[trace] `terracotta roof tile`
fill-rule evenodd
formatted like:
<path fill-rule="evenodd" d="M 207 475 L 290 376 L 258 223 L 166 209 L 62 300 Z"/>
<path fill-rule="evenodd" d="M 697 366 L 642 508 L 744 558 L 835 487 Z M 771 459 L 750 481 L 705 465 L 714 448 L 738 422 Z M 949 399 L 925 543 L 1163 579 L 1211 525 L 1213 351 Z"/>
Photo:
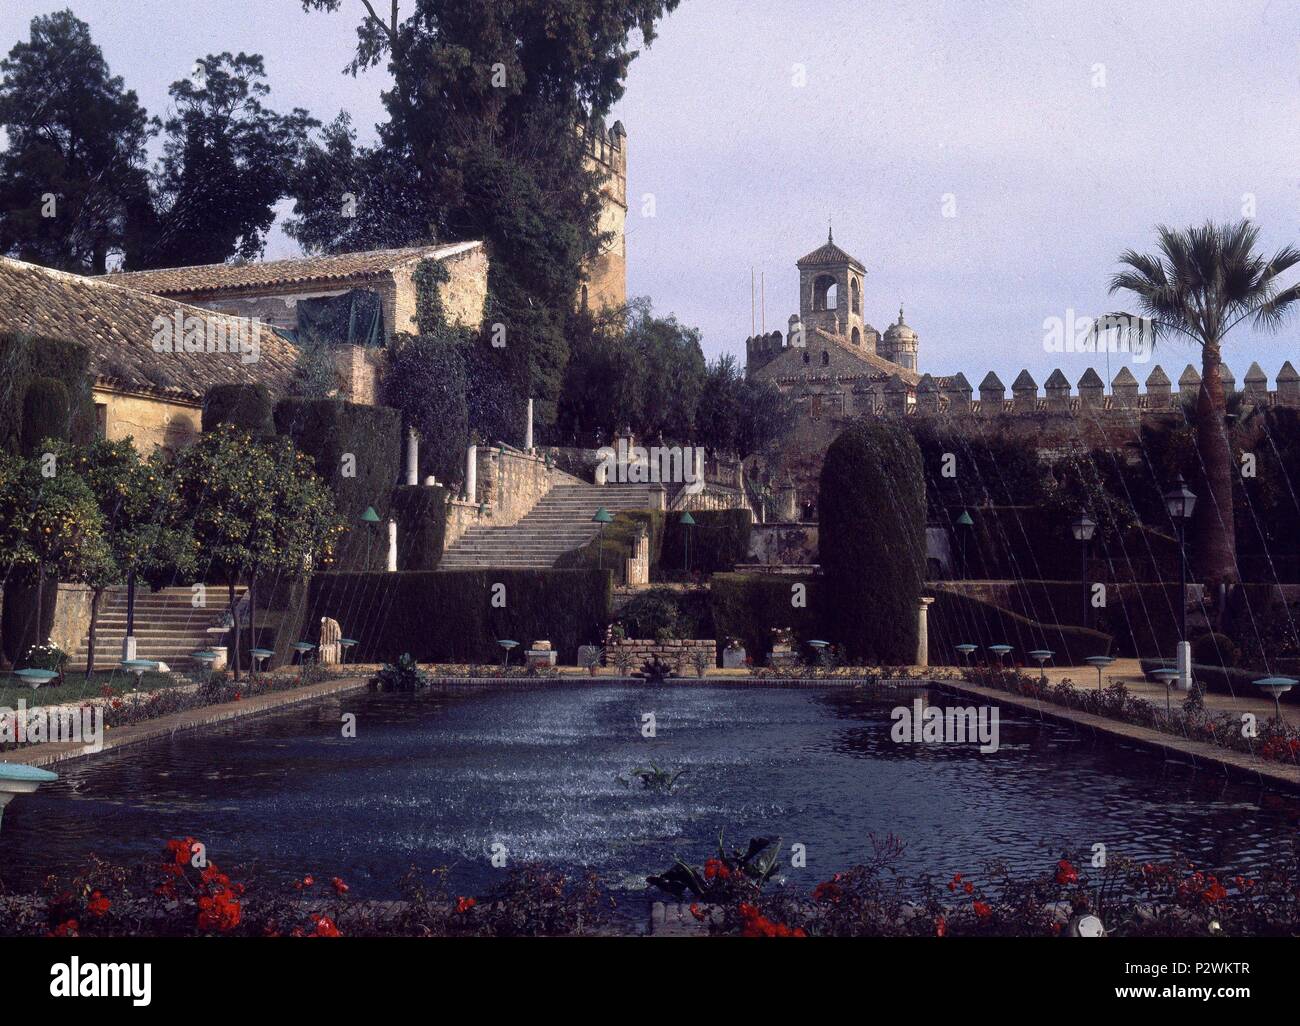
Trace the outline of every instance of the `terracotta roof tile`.
<path fill-rule="evenodd" d="M 84 277 L 0 257 L 0 331 L 64 338 L 82 343 L 89 351 L 91 372 L 98 378 L 127 389 L 198 399 L 212 384 L 261 381 L 274 396 L 285 392 L 299 351 L 294 345 L 262 325 L 256 333 L 256 359 L 249 362 L 238 352 L 155 352 L 153 345 L 159 316 L 174 323 L 178 310 L 182 318 L 196 316 L 224 331 L 246 330 L 250 322 L 134 290 L 101 278 Z"/>

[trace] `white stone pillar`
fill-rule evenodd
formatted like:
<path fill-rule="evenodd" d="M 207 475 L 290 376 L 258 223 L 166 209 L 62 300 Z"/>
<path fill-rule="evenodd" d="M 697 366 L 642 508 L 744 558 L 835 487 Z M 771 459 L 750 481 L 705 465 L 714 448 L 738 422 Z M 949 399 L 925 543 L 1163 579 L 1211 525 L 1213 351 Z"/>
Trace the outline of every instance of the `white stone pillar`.
<path fill-rule="evenodd" d="M 477 445 L 470 445 L 467 450 L 466 463 L 465 488 L 466 502 L 477 503 Z"/>
<path fill-rule="evenodd" d="M 534 433 L 533 429 L 534 411 L 534 402 L 532 398 L 527 399 L 527 415 L 525 441 L 525 450 L 531 452 L 534 447 Z"/>
<path fill-rule="evenodd" d="M 419 481 L 418 470 L 418 437 L 414 427 L 408 427 L 406 451 L 406 485 L 418 485 Z"/>
<path fill-rule="evenodd" d="M 1176 648 L 1176 667 L 1179 673 L 1177 689 L 1184 692 L 1190 692 L 1192 684 L 1192 663 L 1190 642 L 1184 641 L 1178 641 Z"/>
<path fill-rule="evenodd" d="M 387 523 L 388 537 L 387 572 L 395 572 L 398 568 L 398 542 L 397 544 L 398 530 L 396 520 L 390 518 Z"/>
<path fill-rule="evenodd" d="M 694 480 L 703 484 L 705 471 L 704 464 L 704 447 L 698 445 L 693 448 L 694 466 Z"/>
<path fill-rule="evenodd" d="M 928 606 L 935 601 L 933 597 L 922 597 L 919 602 L 916 665 L 921 668 L 928 668 Z"/>

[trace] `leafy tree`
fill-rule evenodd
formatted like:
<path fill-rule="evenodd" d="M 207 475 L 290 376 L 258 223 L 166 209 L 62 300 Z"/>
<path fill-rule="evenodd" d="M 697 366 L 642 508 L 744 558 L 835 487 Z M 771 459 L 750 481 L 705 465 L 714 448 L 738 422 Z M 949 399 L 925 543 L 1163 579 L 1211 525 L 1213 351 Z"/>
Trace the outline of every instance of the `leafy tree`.
<path fill-rule="evenodd" d="M 450 338 L 442 332 L 400 337 L 390 349 L 390 364 L 383 383 L 383 401 L 402 412 L 404 425 L 415 428 L 420 437 L 420 471 L 422 475 L 432 474 L 442 481 L 457 480 L 469 436 L 469 413 L 466 395 L 466 348 L 470 343 L 453 330 Z"/>
<path fill-rule="evenodd" d="M 577 126 L 603 118 L 623 92 L 623 79 L 636 51 L 628 43 L 634 30 L 648 46 L 658 19 L 676 7 L 678 0 L 540 0 L 467 5 L 457 0 L 412 0 L 407 18 L 395 0 L 385 21 L 369 0 L 362 0 L 357 50 L 348 70 L 353 74 L 386 62 L 394 84 L 383 96 L 388 116 L 375 147 L 359 147 L 346 119 L 335 120 L 306 159 L 294 192 L 297 216 L 286 228 L 307 249 L 336 251 L 443 240 L 486 239 L 493 245 L 488 320 L 506 325 L 513 383 L 520 394 L 536 398 L 539 423 L 554 423 L 567 356 L 566 325 L 573 311 L 585 259 L 606 241 L 598 229 L 600 176 L 587 167 Z M 343 0 L 302 0 L 304 10 L 339 11 Z M 344 192 L 356 198 L 355 210 L 344 204 Z"/>
<path fill-rule="evenodd" d="M 0 458 L 0 523 L 5 524 L 1 556 L 7 573 L 16 571 L 35 582 L 38 611 L 47 581 L 83 582 L 94 588 L 102 588 L 113 572 L 113 556 L 105 537 L 105 522 L 93 493 L 68 460 L 59 458 L 64 445 L 57 439 L 47 439 L 42 447 L 43 453 L 22 462 L 8 457 Z M 24 624 L 26 636 L 14 651 L 21 653 L 32 642 L 32 626 L 39 626 L 39 611 L 36 625 Z"/>
<path fill-rule="evenodd" d="M 734 453 L 744 457 L 765 451 L 792 428 L 795 414 L 793 403 L 770 382 L 746 378 L 732 354 L 723 354 L 707 367 L 696 413 L 696 440 L 713 450 Z"/>
<path fill-rule="evenodd" d="M 66 10 L 32 19 L 30 40 L 17 43 L 0 64 L 0 123 L 8 134 L 8 147 L 0 156 L 0 253 L 68 271 L 104 273 L 108 253 L 124 244 L 130 212 L 149 203 L 144 147 L 154 131 L 134 92 L 125 89 L 122 78 L 111 75 L 100 48 L 92 42 L 88 25 Z"/>
<path fill-rule="evenodd" d="M 84 480 L 94 498 L 102 518 L 107 555 L 83 581 L 92 588 L 87 673 L 93 673 L 98 610 L 105 589 L 135 577 L 160 587 L 177 576 L 190 577 L 198 567 L 198 545 L 181 514 L 180 496 L 175 490 L 170 469 L 160 451 L 143 460 L 129 438 L 117 441 L 99 440 L 85 447 L 61 446 L 57 451 L 59 464 L 68 466 Z"/>
<path fill-rule="evenodd" d="M 234 644 L 232 664 L 238 679 L 240 647 L 236 590 L 241 582 L 249 582 L 249 639 L 256 639 L 255 581 L 259 574 L 274 573 L 305 574 L 316 565 L 329 560 L 344 526 L 337 515 L 331 491 L 315 472 L 310 457 L 296 449 L 287 438 L 262 439 L 224 423 L 181 452 L 176 461 L 177 487 L 184 513 L 211 570 L 226 583 Z"/>
<path fill-rule="evenodd" d="M 1197 575 L 1207 582 L 1222 583 L 1238 580 L 1233 505 L 1233 478 L 1230 443 L 1224 417 L 1225 397 L 1220 371 L 1222 343 L 1232 330 L 1247 320 L 1258 329 L 1276 331 L 1300 298 L 1300 282 L 1284 287 L 1280 277 L 1300 263 L 1300 249 L 1288 245 L 1267 258 L 1257 251 L 1259 227 L 1245 220 L 1232 224 L 1206 224 L 1181 230 L 1158 226 L 1158 252 L 1145 255 L 1129 249 L 1119 257 L 1125 268 L 1110 277 L 1110 292 L 1128 292 L 1136 301 L 1139 315 L 1150 319 L 1156 343 L 1174 338 L 1199 347 L 1202 360 L 1201 384 L 1197 400 L 1196 429 L 1202 488 L 1191 525 Z"/>
<path fill-rule="evenodd" d="M 288 190 L 310 130 L 320 125 L 301 108 L 281 116 L 262 105 L 269 93 L 262 56 L 227 52 L 198 59 L 191 77 L 174 82 L 169 90 L 176 111 L 165 123 L 166 140 L 152 205 L 144 211 L 126 258 L 129 269 L 138 269 L 222 262 L 233 256 L 251 260 L 261 254 L 276 214 L 275 206 Z"/>

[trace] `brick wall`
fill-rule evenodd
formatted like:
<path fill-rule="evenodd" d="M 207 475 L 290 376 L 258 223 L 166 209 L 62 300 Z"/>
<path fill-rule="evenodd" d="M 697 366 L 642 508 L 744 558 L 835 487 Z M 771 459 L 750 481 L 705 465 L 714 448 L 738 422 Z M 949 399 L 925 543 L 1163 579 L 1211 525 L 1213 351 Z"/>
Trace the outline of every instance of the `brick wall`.
<path fill-rule="evenodd" d="M 697 653 L 703 653 L 707 658 L 709 667 L 716 667 L 717 642 L 712 639 L 679 639 L 664 641 L 649 639 L 625 639 L 607 646 L 606 665 L 613 666 L 617 664 L 617 654 L 624 651 L 631 656 L 631 670 L 639 670 L 642 665 L 656 655 L 679 673 L 691 674 L 695 672 L 693 661 Z"/>

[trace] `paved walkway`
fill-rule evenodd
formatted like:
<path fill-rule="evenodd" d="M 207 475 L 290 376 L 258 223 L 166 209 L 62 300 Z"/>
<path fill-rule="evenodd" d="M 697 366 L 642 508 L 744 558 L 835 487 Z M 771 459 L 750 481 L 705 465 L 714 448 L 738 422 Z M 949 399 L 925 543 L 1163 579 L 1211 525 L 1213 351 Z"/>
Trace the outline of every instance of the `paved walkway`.
<path fill-rule="evenodd" d="M 182 711 L 131 725 L 105 729 L 102 748 L 95 752 L 88 752 L 85 745 L 77 743 L 49 743 L 28 745 L 0 753 L 0 762 L 46 767 L 68 760 L 86 757 L 171 734 L 274 710 L 303 702 L 362 689 L 368 685 L 366 677 L 348 677 L 286 690 L 271 692 L 231 702 Z"/>

